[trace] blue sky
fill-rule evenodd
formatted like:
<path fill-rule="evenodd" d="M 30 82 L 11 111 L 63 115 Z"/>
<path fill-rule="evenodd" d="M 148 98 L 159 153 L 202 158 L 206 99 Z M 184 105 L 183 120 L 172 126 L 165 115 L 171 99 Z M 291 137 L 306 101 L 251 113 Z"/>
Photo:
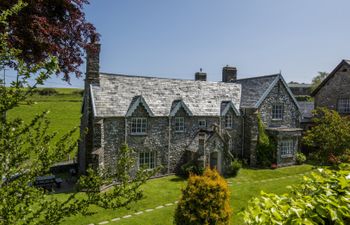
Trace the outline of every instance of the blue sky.
<path fill-rule="evenodd" d="M 221 70 L 224 65 L 237 66 L 239 78 L 277 73 L 281 71 L 287 81 L 310 82 L 313 76 L 319 71 L 330 71 L 344 58 L 350 58 L 350 0 L 295 0 L 291 1 L 269 0 L 147 0 L 91 0 L 91 4 L 85 8 L 87 19 L 94 24 L 101 35 L 101 71 L 105 72 L 177 78 L 193 79 L 195 72 L 201 68 L 208 73 L 208 80 L 217 81 L 221 79 Z M 50 86 L 68 86 L 57 77 L 46 83 Z M 82 87 L 83 80 L 72 79 L 72 87 Z M 85 71 L 85 66 L 81 69 Z"/>

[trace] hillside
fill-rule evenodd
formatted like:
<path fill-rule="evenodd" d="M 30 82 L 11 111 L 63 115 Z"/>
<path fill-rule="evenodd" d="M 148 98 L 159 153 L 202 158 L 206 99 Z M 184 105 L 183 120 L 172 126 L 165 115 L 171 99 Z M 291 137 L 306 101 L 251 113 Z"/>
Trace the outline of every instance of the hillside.
<path fill-rule="evenodd" d="M 50 121 L 50 132 L 58 132 L 57 138 L 61 136 L 67 132 L 75 127 L 78 127 L 80 122 L 80 115 L 82 99 L 82 89 L 64 88 L 54 88 L 57 93 L 50 95 L 42 95 L 37 93 L 30 97 L 30 100 L 34 103 L 30 105 L 23 103 L 18 107 L 8 112 L 8 118 L 12 119 L 18 117 L 22 119 L 26 122 L 28 122 L 32 119 L 34 115 L 38 114 L 44 111 L 49 111 L 48 117 Z M 79 135 L 77 131 L 75 135 L 77 139 Z M 42 87 L 39 91 L 44 89 Z"/>

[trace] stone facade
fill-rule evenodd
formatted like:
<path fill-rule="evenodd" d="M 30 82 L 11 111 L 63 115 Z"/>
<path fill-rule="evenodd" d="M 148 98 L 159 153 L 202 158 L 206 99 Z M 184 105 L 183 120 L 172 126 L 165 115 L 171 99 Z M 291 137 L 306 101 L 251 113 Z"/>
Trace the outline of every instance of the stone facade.
<path fill-rule="evenodd" d="M 293 164 L 295 160 L 294 155 L 297 149 L 298 144 L 299 108 L 281 74 L 252 78 L 245 80 L 236 80 L 236 68 L 227 66 L 223 70 L 223 77 L 225 82 L 208 82 L 203 79 L 195 81 L 141 77 L 99 73 L 98 82 L 95 69 L 87 69 L 87 75 L 81 123 L 81 141 L 79 145 L 79 166 L 80 172 L 84 173 L 89 165 L 96 167 L 114 170 L 117 159 L 117 153 L 121 145 L 125 143 L 135 151 L 135 169 L 146 163 L 152 167 L 162 166 L 160 173 L 164 174 L 178 172 L 182 165 L 194 157 L 202 161 L 203 165 L 215 167 L 222 173 L 226 173 L 231 162 L 234 157 L 244 159 L 253 166 L 257 165 L 256 152 L 256 147 L 258 140 L 258 116 L 260 115 L 267 129 L 274 128 L 280 128 L 269 133 L 277 140 L 293 139 L 293 154 L 289 159 L 278 157 L 277 162 L 280 166 Z M 279 120 L 272 120 L 272 104 L 283 104 L 283 118 Z M 87 65 L 98 70 L 98 55 L 89 55 Z M 134 132 L 138 125 L 143 127 L 141 132 Z M 276 150 L 276 155 L 281 155 L 279 146 Z M 181 121 L 181 129 L 176 129 Z M 136 124 L 137 119 L 144 121 Z M 232 78 L 228 79 L 228 73 Z"/>
<path fill-rule="evenodd" d="M 315 100 L 315 107 L 325 107 L 334 110 L 339 111 L 339 99 L 350 99 L 350 61 L 346 60 L 343 60 L 328 76 L 321 84 L 312 94 Z M 345 115 L 349 115 L 350 113 L 346 113 L 340 112 L 340 113 Z"/>

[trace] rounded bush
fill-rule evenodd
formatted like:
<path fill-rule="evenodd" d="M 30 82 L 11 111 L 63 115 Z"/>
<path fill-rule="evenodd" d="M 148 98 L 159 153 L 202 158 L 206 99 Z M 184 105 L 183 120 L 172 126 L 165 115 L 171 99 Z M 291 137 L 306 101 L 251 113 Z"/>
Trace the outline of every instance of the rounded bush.
<path fill-rule="evenodd" d="M 187 186 L 182 191 L 182 196 L 176 209 L 174 221 L 176 225 L 228 225 L 230 221 L 231 210 L 229 201 L 230 197 L 227 182 L 220 176 L 216 170 L 212 170 L 207 168 L 201 176 L 197 175 L 190 175 Z"/>
<path fill-rule="evenodd" d="M 299 152 L 297 152 L 296 155 L 296 161 L 298 165 L 299 163 L 299 165 L 304 163 L 306 161 L 306 157 L 303 153 Z"/>
<path fill-rule="evenodd" d="M 233 177 L 237 176 L 237 175 L 239 171 L 242 167 L 242 162 L 236 159 L 234 159 L 231 163 L 229 173 L 228 175 Z"/>

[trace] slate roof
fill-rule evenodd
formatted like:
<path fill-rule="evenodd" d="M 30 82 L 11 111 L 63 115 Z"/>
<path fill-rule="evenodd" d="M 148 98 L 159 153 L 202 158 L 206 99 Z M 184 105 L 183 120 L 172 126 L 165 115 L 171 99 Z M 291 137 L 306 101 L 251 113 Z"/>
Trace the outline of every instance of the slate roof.
<path fill-rule="evenodd" d="M 240 108 L 241 88 L 241 84 L 218 82 L 211 82 L 188 80 L 172 79 L 149 77 L 134 76 L 115 74 L 100 73 L 100 86 L 92 85 L 90 86 L 93 103 L 93 109 L 95 117 L 121 117 L 125 116 L 132 101 L 135 101 L 135 96 L 142 96 L 145 101 L 155 116 L 168 116 L 173 105 L 173 102 L 182 99 L 194 116 L 219 116 L 222 101 L 231 101 L 238 110 Z"/>
<path fill-rule="evenodd" d="M 242 85 L 241 107 L 246 108 L 255 108 L 260 99 L 262 98 L 265 93 L 273 84 L 279 76 L 279 74 L 273 74 L 275 75 L 270 75 L 257 77 L 253 77 L 244 79 L 239 79 L 235 82 Z"/>

